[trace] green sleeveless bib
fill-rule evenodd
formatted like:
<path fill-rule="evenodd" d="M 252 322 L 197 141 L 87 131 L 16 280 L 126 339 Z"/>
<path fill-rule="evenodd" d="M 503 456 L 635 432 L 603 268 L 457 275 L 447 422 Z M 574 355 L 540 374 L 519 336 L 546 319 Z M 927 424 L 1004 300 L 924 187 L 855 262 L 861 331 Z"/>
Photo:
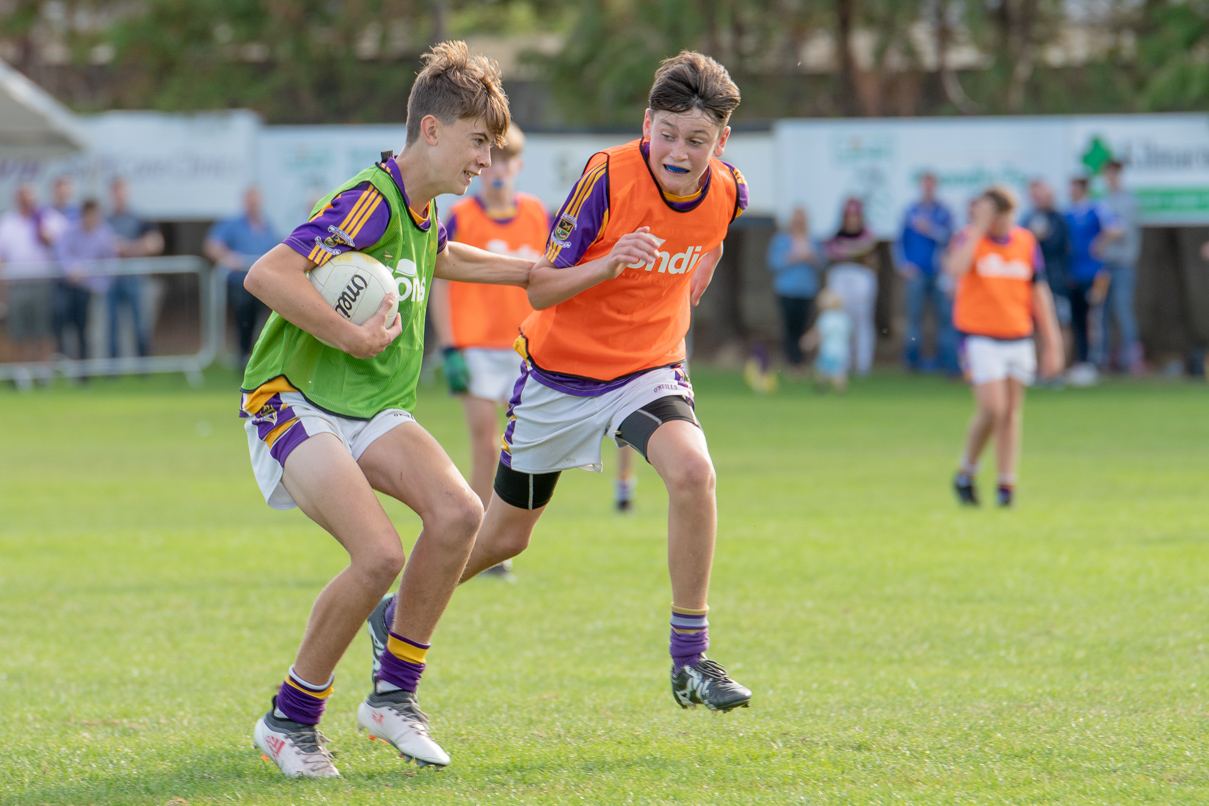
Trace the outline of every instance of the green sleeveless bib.
<path fill-rule="evenodd" d="M 253 350 L 241 387 L 248 393 L 274 378 L 283 377 L 315 406 L 344 417 L 368 419 L 387 409 L 413 410 L 422 359 L 427 296 L 436 260 L 439 228 L 435 202 L 429 204 L 428 231 L 422 231 L 412 220 L 399 189 L 388 171 L 376 165 L 360 173 L 318 201 L 311 216 L 323 209 L 333 197 L 368 180 L 383 195 L 390 209 L 390 218 L 382 238 L 361 251 L 376 258 L 393 272 L 399 288 L 399 313 L 403 322 L 402 334 L 380 354 L 370 359 L 358 359 L 324 343 L 272 312 Z"/>

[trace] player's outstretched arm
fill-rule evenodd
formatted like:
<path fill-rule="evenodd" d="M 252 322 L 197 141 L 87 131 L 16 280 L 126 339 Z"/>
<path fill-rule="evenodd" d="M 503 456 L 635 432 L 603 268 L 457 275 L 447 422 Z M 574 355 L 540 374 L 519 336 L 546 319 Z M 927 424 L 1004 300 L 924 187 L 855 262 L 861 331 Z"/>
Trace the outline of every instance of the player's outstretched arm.
<path fill-rule="evenodd" d="M 1043 377 L 1056 377 L 1063 369 L 1065 353 L 1061 332 L 1057 319 L 1052 293 L 1047 282 L 1042 281 L 1033 283 L 1033 314 L 1042 343 L 1041 356 L 1041 368 Z"/>
<path fill-rule="evenodd" d="M 529 282 L 529 277 L 533 262 L 527 259 L 501 255 L 459 242 L 449 241 L 444 249 L 437 256 L 434 271 L 434 277 L 445 280 L 526 287 Z"/>
<path fill-rule="evenodd" d="M 609 254 L 595 260 L 563 268 L 556 267 L 543 256 L 532 268 L 528 289 L 528 295 L 531 306 L 538 310 L 552 307 L 599 283 L 618 277 L 628 264 L 644 265 L 657 257 L 659 242 L 649 231 L 648 227 L 642 227 L 634 232 L 621 236 Z"/>
<path fill-rule="evenodd" d="M 387 313 L 394 301 L 394 295 L 388 295 L 380 309 L 361 326 L 354 325 L 334 311 L 311 284 L 306 273 L 315 267 L 313 263 L 284 244 L 279 244 L 255 262 L 249 270 L 243 284 L 247 290 L 288 321 L 323 341 L 357 358 L 371 358 L 384 350 L 402 332 L 402 321 L 398 315 L 388 328 Z"/>

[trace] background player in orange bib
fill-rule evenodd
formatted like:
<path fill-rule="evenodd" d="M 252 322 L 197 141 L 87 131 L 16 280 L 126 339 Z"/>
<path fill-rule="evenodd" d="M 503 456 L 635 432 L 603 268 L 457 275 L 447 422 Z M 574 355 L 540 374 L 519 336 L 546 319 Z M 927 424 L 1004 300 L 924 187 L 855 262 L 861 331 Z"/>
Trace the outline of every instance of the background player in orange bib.
<path fill-rule="evenodd" d="M 954 324 L 962 339 L 962 350 L 966 373 L 972 385 L 976 406 L 954 487 L 962 504 L 979 504 L 974 482 L 980 456 L 991 436 L 995 436 L 998 477 L 997 502 L 1002 506 L 1012 505 L 1020 447 L 1022 409 L 1026 388 L 1035 378 L 1037 350 L 1033 341 L 1034 323 L 1041 333 L 1042 374 L 1052 377 L 1062 370 L 1063 349 L 1051 292 L 1047 284 L 1040 250 L 1031 231 L 1013 224 L 1014 200 L 1008 191 L 992 187 L 972 204 L 970 226 L 960 233 L 945 263 L 945 270 L 958 279 L 954 305 Z"/>
<path fill-rule="evenodd" d="M 513 347 L 521 322 L 534 311 L 523 288 L 512 286 L 493 286 L 436 279 L 433 283 L 430 309 L 438 346 L 444 350 L 446 378 L 451 391 L 461 397 L 471 442 L 470 486 L 487 507 L 500 444 L 500 411 L 507 405 L 520 374 L 521 361 Z M 522 168 L 523 134 L 514 124 L 508 129 L 506 145 L 493 147 L 491 164 L 480 173 L 481 189 L 476 196 L 454 203 L 445 226 L 449 239 L 497 253 L 535 261 L 542 255 L 550 229 L 550 216 L 538 197 L 516 191 L 516 182 Z M 510 574 L 509 564 L 501 564 L 489 570 L 504 575 Z"/>
<path fill-rule="evenodd" d="M 492 498 L 463 576 L 463 581 L 524 550 L 563 470 L 579 467 L 600 470 L 602 438 L 630 445 L 648 460 L 664 481 L 669 493 L 668 559 L 673 598 L 671 640 L 673 695 L 683 708 L 699 704 L 721 711 L 747 705 L 752 692 L 729 678 L 722 667 L 702 654 L 708 647 L 707 599 L 716 532 L 715 474 L 703 432 L 693 410 L 693 390 L 683 365 L 690 310 L 708 287 L 730 222 L 746 207 L 747 187 L 738 171 L 720 160 L 730 131 L 726 122 L 741 98 L 725 67 L 701 54 L 686 52 L 664 62 L 656 73 L 643 123 L 642 138 L 594 155 L 557 216 L 547 249 L 530 274 L 529 300 L 537 310 L 524 321 L 516 347 L 526 360 L 513 396 Z"/>

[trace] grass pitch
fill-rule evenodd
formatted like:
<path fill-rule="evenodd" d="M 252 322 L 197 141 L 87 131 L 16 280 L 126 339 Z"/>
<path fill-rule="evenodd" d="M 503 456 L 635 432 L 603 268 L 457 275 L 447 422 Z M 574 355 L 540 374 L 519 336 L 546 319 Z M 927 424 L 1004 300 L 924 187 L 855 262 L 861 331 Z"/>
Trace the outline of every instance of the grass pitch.
<path fill-rule="evenodd" d="M 1202 804 L 1209 801 L 1207 702 L 1209 427 L 1203 386 L 1128 384 L 1030 395 L 1017 510 L 959 511 L 948 487 L 972 403 L 963 387 L 891 376 L 856 384 L 846 397 L 818 396 L 802 384 L 756 399 L 731 375 L 701 370 L 694 380 L 719 476 L 720 535 L 711 595 L 713 655 L 755 692 L 752 707 L 723 716 L 677 708 L 668 690 L 665 494 L 650 468 L 643 466 L 636 514 L 614 515 L 608 477 L 567 472 L 528 552 L 517 560 L 518 585 L 482 579 L 459 589 L 437 634 L 421 693 L 437 738 L 455 759 L 445 772 L 419 771 L 353 731 L 355 707 L 368 689 L 368 638 L 360 636 L 339 669 L 325 724 L 345 778 L 322 782 L 285 780 L 251 748 L 250 730 L 291 661 L 314 595 L 345 563 L 339 546 L 300 514 L 268 510 L 251 478 L 232 375 L 215 372 L 201 391 L 168 377 L 0 395 L 0 800 L 5 804 L 545 804 L 582 803 L 777 804 Z M 417 415 L 460 463 L 467 456 L 459 406 L 427 387 Z M 415 515 L 394 503 L 388 508 L 408 545 L 419 529 Z"/>

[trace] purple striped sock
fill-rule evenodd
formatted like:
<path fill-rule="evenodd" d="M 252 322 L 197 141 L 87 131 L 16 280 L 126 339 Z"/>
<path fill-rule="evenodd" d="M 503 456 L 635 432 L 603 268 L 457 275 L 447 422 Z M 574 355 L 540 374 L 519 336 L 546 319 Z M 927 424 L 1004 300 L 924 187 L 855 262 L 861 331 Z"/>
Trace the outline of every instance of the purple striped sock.
<path fill-rule="evenodd" d="M 671 618 L 670 651 L 676 671 L 687 665 L 694 665 L 700 660 L 701 654 L 709 648 L 709 639 L 707 613 L 689 614 L 678 612 L 674 607 Z"/>
<path fill-rule="evenodd" d="M 426 664 L 410 662 L 394 655 L 388 648 L 381 656 L 381 666 L 377 676 L 377 680 L 407 691 L 416 691 Z M 413 641 L 395 633 L 391 632 L 391 637 L 424 651 L 429 649 L 430 645 Z"/>
<path fill-rule="evenodd" d="M 285 718 L 295 722 L 310 725 L 318 724 L 324 712 L 327 694 L 330 693 L 332 682 L 321 688 L 303 680 L 294 673 L 292 666 L 289 675 L 283 683 L 275 700 L 275 711 Z"/>

